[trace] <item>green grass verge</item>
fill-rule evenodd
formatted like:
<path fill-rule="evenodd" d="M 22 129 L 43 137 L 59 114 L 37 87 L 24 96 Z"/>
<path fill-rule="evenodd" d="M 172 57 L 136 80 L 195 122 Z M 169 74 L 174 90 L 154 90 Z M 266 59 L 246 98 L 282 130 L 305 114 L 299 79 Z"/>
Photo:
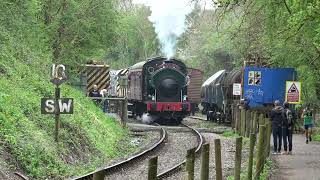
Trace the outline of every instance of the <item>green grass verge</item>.
<path fill-rule="evenodd" d="M 267 180 L 269 177 L 272 166 L 272 161 L 269 159 L 267 159 L 265 165 L 264 164 L 264 169 L 262 173 L 261 172 L 259 179 L 257 180 Z M 243 180 L 247 180 L 248 178 L 248 170 L 247 172 L 248 167 L 246 166 L 247 167 L 243 167 L 240 175 L 240 179 Z M 253 165 L 253 177 L 255 173 L 255 167 L 256 161 L 254 158 Z M 234 176 L 229 176 L 228 175 L 227 180 L 234 180 Z M 254 179 L 254 177 L 251 178 Z"/>
<path fill-rule="evenodd" d="M 227 137 L 240 137 L 239 134 L 235 133 L 234 131 L 228 130 L 229 131 L 225 131 L 222 135 L 222 136 Z"/>
<path fill-rule="evenodd" d="M 107 162 L 112 158 L 122 156 L 126 153 L 134 151 L 137 147 L 131 147 L 128 142 L 127 130 L 122 128 L 112 118 L 108 117 L 87 98 L 79 91 L 68 85 L 62 85 L 61 88 L 62 97 L 73 97 L 75 102 L 73 115 L 61 115 L 60 143 L 55 143 L 53 137 L 55 124 L 53 115 L 44 115 L 40 113 L 40 99 L 43 97 L 52 97 L 54 93 L 54 87 L 49 81 L 49 72 L 51 61 L 50 51 L 46 50 L 46 46 L 45 42 L 34 40 L 34 42 L 28 41 L 24 38 L 18 38 L 0 27 L 0 112 L 0 141 L 1 151 L 6 151 L 14 157 L 13 161 L 18 162 L 19 167 L 23 169 L 32 179 L 62 179 L 69 176 L 78 175 L 91 171 Z"/>

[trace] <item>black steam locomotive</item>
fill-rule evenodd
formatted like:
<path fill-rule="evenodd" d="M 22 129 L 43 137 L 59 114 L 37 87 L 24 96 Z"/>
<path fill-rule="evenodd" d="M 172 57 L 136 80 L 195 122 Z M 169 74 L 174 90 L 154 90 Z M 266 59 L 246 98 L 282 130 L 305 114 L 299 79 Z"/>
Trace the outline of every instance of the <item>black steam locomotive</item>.
<path fill-rule="evenodd" d="M 129 68 L 128 77 L 128 93 L 127 91 L 128 102 L 132 104 L 130 108 L 134 116 L 151 115 L 158 117 L 159 121 L 165 121 L 169 120 L 171 121 L 180 122 L 186 115 L 190 113 L 190 104 L 187 95 L 187 85 L 189 81 L 187 69 L 185 64 L 179 60 L 160 57 L 152 58 L 134 65 Z"/>

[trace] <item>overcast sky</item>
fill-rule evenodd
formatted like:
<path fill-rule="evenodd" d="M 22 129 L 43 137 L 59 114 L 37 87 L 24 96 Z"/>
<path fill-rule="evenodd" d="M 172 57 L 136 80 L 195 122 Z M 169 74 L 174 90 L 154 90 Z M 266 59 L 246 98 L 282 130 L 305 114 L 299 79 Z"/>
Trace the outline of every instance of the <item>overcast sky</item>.
<path fill-rule="evenodd" d="M 205 7 L 205 9 L 213 9 L 213 5 L 212 0 L 200 0 L 200 5 L 201 3 L 202 7 Z M 151 1 L 153 0 L 133 0 L 133 3 L 140 4 L 146 4 L 146 2 Z M 174 1 L 178 1 L 176 0 L 171 0 Z M 156 1 L 161 1 L 159 0 L 158 0 Z"/>

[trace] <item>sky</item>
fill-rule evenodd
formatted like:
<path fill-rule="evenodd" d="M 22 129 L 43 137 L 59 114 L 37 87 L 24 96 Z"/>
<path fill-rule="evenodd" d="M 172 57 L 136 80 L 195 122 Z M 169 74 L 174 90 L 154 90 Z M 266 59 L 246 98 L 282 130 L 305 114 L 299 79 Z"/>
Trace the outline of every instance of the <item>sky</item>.
<path fill-rule="evenodd" d="M 176 46 L 178 38 L 184 33 L 187 28 L 186 21 L 186 16 L 191 13 L 194 7 L 194 3 L 191 2 L 191 0 L 133 0 L 133 3 L 139 4 L 143 4 L 151 8 L 151 15 L 147 18 L 153 24 L 156 33 L 161 45 L 161 52 L 168 58 L 174 57 L 176 53 Z M 200 0 L 202 8 L 209 9 L 213 9 L 212 4 L 212 0 Z"/>
<path fill-rule="evenodd" d="M 200 3 L 202 6 L 203 7 L 206 9 L 213 9 L 213 5 L 212 0 L 200 0 Z M 140 4 L 146 4 L 151 1 L 153 0 L 133 0 L 133 3 Z M 177 0 L 173 0 L 171 1 L 175 1 Z M 157 0 L 160 1 L 162 0 Z"/>

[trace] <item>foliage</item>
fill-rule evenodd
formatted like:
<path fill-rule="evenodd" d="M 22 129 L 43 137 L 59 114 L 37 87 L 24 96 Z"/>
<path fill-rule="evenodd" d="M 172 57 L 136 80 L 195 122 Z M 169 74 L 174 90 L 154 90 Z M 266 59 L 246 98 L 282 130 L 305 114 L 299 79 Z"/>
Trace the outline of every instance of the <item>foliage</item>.
<path fill-rule="evenodd" d="M 135 5 L 129 0 L 125 1 L 122 1 L 121 7 L 119 11 L 120 12 L 119 25 L 116 27 L 117 37 L 116 43 L 110 50 L 106 55 L 104 59 L 109 64 L 114 68 L 126 68 L 129 66 L 141 61 L 144 61 L 148 58 L 155 56 L 159 54 L 159 44 L 152 23 L 148 19 L 151 13 L 149 8 L 145 6 L 141 5 Z"/>
<path fill-rule="evenodd" d="M 52 62 L 58 62 L 70 65 L 79 63 L 96 56 L 100 49 L 107 50 L 109 37 L 113 36 L 112 24 L 115 11 L 111 5 L 112 1 L 43 1 L 39 0 L 25 1 L 5 1 L 0 1 L 0 108 L 0 146 L 14 157 L 19 166 L 31 177 L 36 179 L 55 178 L 60 179 L 68 176 L 77 175 L 91 171 L 113 157 L 123 155 L 123 151 L 118 150 L 121 139 L 126 147 L 127 141 L 126 130 L 121 128 L 112 118 L 107 117 L 88 99 L 80 92 L 67 85 L 62 86 L 62 97 L 73 97 L 75 101 L 74 115 L 62 115 L 61 120 L 60 143 L 54 143 L 53 135 L 54 131 L 54 123 L 53 116 L 40 114 L 40 97 L 52 97 L 54 87 L 49 81 L 49 67 Z M 127 154 L 131 152 L 133 147 L 128 147 Z M 63 27 L 63 32 L 57 30 Z"/>
<path fill-rule="evenodd" d="M 320 99 L 320 84 L 315 77 L 319 76 L 320 68 L 320 1 L 316 0 L 309 1 L 305 0 L 280 1 L 274 0 L 269 1 L 259 0 L 236 1 L 232 0 L 225 0 L 221 1 L 217 1 L 218 8 L 215 10 L 203 10 L 197 7 L 189 17 L 190 29 L 180 41 L 180 56 L 186 58 L 189 65 L 200 68 L 205 72 L 206 76 L 210 76 L 219 69 L 226 69 L 241 65 L 245 61 L 250 62 L 255 65 L 278 67 L 294 67 L 298 72 L 299 80 L 303 85 L 303 100 L 306 102 L 317 103 Z"/>

